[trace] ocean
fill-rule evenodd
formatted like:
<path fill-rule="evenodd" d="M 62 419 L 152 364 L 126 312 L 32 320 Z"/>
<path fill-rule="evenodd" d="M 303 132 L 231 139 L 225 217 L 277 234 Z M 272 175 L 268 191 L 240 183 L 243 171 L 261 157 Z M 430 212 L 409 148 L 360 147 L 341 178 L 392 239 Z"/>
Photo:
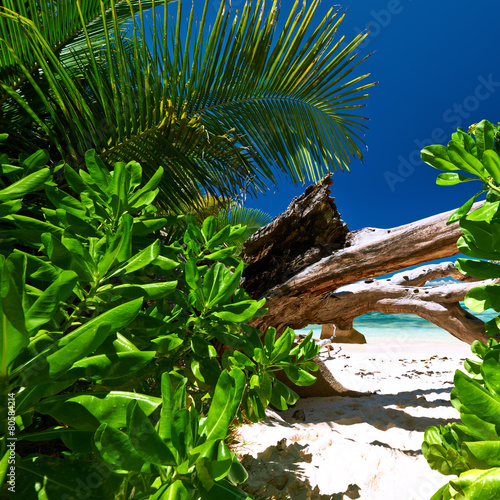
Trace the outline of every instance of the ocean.
<path fill-rule="evenodd" d="M 368 343 L 392 343 L 396 342 L 409 343 L 444 343 L 453 342 L 462 343 L 457 339 L 447 331 L 436 326 L 430 322 L 415 315 L 407 314 L 387 314 L 376 312 L 372 312 L 356 318 L 353 325 L 355 329 L 364 334 Z M 321 325 L 310 325 L 306 328 L 295 331 L 298 333 L 307 333 L 312 329 L 314 338 L 319 338 L 321 333 Z M 492 309 L 481 313 L 476 313 L 468 310 L 473 314 L 486 322 L 493 318 L 496 314 Z"/>

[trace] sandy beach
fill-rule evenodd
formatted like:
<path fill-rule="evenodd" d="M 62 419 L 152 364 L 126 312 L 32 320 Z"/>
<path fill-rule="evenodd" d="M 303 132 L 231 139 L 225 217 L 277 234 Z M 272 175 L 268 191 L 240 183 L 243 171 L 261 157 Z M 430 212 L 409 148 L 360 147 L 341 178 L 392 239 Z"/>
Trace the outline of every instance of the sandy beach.
<path fill-rule="evenodd" d="M 454 341 L 446 343 L 370 344 L 361 345 L 339 344 L 334 349 L 339 352 L 328 359 L 326 352 L 320 355 L 333 375 L 347 388 L 373 394 L 359 398 L 337 397 L 300 399 L 295 406 L 284 412 L 268 411 L 268 419 L 261 423 L 241 426 L 235 435 L 239 442 L 235 450 L 243 460 L 250 476 L 245 489 L 259 499 L 288 498 L 295 500 L 312 499 L 417 500 L 428 500 L 438 488 L 450 479 L 430 469 L 420 450 L 425 429 L 432 425 L 442 425 L 458 419 L 458 413 L 450 404 L 450 392 L 455 369 L 463 369 L 463 361 L 466 357 L 474 359 L 469 345 Z"/>

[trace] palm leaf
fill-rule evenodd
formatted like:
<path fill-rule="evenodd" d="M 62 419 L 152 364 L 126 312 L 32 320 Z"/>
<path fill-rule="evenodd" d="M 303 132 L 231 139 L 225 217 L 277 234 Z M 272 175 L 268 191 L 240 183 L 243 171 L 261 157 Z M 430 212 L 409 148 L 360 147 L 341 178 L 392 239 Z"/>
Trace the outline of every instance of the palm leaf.
<path fill-rule="evenodd" d="M 62 64 L 68 68 L 75 67 L 75 57 L 82 57 L 87 53 L 88 47 L 78 6 L 81 2 L 61 0 L 42 2 L 35 0 L 4 0 L 0 8 L 0 14 L 3 18 L 0 24 L 0 48 L 4 45 L 15 47 L 16 57 L 7 50 L 0 50 L 0 80 L 15 90 L 21 87 L 26 80 L 25 70 L 18 64 L 19 59 L 32 75 L 41 67 L 31 48 L 21 24 L 17 21 L 17 15 L 30 19 L 53 52 L 57 54 Z M 111 31 L 113 24 L 113 18 L 111 10 L 112 0 L 85 0 L 82 14 L 89 38 L 95 48 L 104 37 L 104 27 Z M 142 9 L 151 8 L 155 2 L 150 0 L 120 0 L 116 2 L 115 9 L 119 24 L 123 25 Z M 4 93 L 0 95 L 0 105 L 8 98 L 8 94 Z M 157 0 L 156 5 L 162 2 Z"/>
<path fill-rule="evenodd" d="M 258 229 L 267 225 L 273 220 L 272 216 L 258 209 L 242 207 L 235 207 L 221 210 L 217 215 L 217 226 L 219 230 L 227 225 L 239 225 L 246 226 L 246 231 L 238 241 L 230 243 L 237 246 L 241 250 L 245 241 Z"/>
<path fill-rule="evenodd" d="M 76 3 L 87 50 L 73 52 L 73 59 L 62 61 L 35 21 L 2 10 L 0 14 L 24 34 L 39 71 L 34 74 L 21 55 L 10 46 L 10 58 L 26 79 L 23 86 L 16 88 L 3 81 L 0 85 L 16 112 L 0 116 L 0 129 L 13 124 L 6 119 L 15 118 L 14 130 L 23 148 L 54 144 L 69 163 L 79 164 L 85 150 L 94 148 L 107 163 L 135 159 L 143 163 L 146 175 L 151 175 L 160 164 L 165 167 L 161 200 L 166 209 L 178 211 L 183 204 L 196 202 L 203 193 L 231 199 L 247 188 L 254 194 L 265 187 L 266 180 L 277 184 L 276 172 L 281 170 L 295 181 L 318 180 L 326 171 L 346 168 L 352 156 L 361 158 L 360 146 L 364 119 L 353 112 L 366 96 L 365 90 L 373 84 L 358 85 L 367 75 L 348 78 L 363 58 L 357 59 L 357 49 L 364 36 L 358 36 L 343 48 L 335 33 L 343 16 L 332 10 L 309 35 L 319 0 L 312 1 L 309 8 L 296 2 L 285 21 L 285 27 L 276 35 L 280 10 L 274 0 L 269 11 L 264 0 L 249 0 L 240 16 L 233 19 L 223 2 L 213 28 L 206 31 L 206 13 L 211 2 L 206 0 L 203 18 L 198 27 L 193 29 L 193 7 L 189 17 L 186 34 L 182 35 L 182 3 L 178 2 L 176 19 L 170 28 L 153 20 L 152 49 L 142 42 L 144 8 L 138 7 L 139 19 L 133 16 L 128 38 L 122 34 L 124 16 L 119 9 L 122 4 L 111 1 L 109 10 L 101 3 L 101 21 L 95 21 L 92 30 L 87 24 L 86 10 Z M 168 19 L 168 7 L 164 2 L 163 17 Z M 95 32 L 103 35 L 103 44 Z"/>

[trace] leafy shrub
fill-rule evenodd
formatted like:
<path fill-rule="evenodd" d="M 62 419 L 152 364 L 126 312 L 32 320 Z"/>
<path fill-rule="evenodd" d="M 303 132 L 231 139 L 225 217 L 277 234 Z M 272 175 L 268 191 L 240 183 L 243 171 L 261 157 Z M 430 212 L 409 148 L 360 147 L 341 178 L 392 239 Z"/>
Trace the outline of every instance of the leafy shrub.
<path fill-rule="evenodd" d="M 467 499 L 492 500 L 500 498 L 500 344 L 492 337 L 486 344 L 476 341 L 471 345 L 472 351 L 481 361 L 466 360 L 465 367 L 470 376 L 458 370 L 455 375 L 451 399 L 453 405 L 459 411 L 462 423 L 428 428 L 425 433 L 422 451 L 431 467 L 446 475 L 455 474 L 459 476 L 438 490 L 431 500 Z M 438 176 L 437 184 L 452 185 L 473 180 L 482 180 L 483 189 L 452 215 L 447 223 L 459 221 L 463 234 L 457 243 L 459 250 L 469 258 L 457 260 L 457 266 L 463 274 L 483 279 L 500 278 L 500 246 L 500 141 L 499 128 L 484 120 L 470 129 L 475 138 L 459 129 L 447 146 L 435 145 L 422 150 L 422 159 L 432 166 L 445 172 Z M 475 311 L 480 312 L 491 308 L 500 312 L 500 285 L 494 283 L 471 289 L 465 298 L 465 305 Z M 493 336 L 499 333 L 500 320 L 497 316 L 486 324 L 486 332 Z M 479 209 L 469 212 L 475 200 L 481 193 L 487 193 L 485 202 Z"/>
<path fill-rule="evenodd" d="M 263 418 L 269 404 L 285 410 L 298 396 L 273 375 L 282 368 L 296 385 L 309 385 L 316 379 L 308 372 L 318 368 L 311 360 L 319 350 L 310 335 L 293 348 L 294 334 L 289 328 L 277 340 L 275 329 L 268 329 L 262 343 L 260 331 L 247 324 L 255 316 L 265 314 L 264 300 L 254 301 L 239 286 L 243 265 L 230 245 L 246 228 L 227 226 L 217 232 L 214 217 L 206 219 L 200 228 L 191 218 L 157 216 L 154 203 L 162 173 L 161 167 L 145 184 L 139 163 L 117 163 L 111 173 L 92 150 L 85 154 L 86 169 L 77 171 L 64 164 L 48 166 L 48 153 L 40 151 L 12 165 L 4 154 L 0 159 L 0 292 L 1 398 L 15 395 L 16 431 L 7 426 L 6 404 L 1 404 L 1 480 L 5 479 L 9 454 L 6 438 L 11 431 L 18 438 L 16 465 L 24 480 L 16 488 L 21 498 L 150 498 L 155 499 L 248 498 L 236 485 L 246 479 L 246 473 L 224 441 L 231 421 L 243 411 L 253 422 Z M 180 221 L 186 226 L 181 240 L 163 244 L 161 230 Z M 216 342 L 225 347 L 221 356 L 215 347 Z"/>

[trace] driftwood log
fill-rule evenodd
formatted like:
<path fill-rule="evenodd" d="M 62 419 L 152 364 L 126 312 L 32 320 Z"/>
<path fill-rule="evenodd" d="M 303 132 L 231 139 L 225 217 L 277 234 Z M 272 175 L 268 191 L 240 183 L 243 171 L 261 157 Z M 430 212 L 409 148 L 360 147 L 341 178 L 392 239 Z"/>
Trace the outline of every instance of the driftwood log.
<path fill-rule="evenodd" d="M 455 255 L 458 251 L 456 243 L 461 234 L 458 223 L 446 224 L 452 211 L 436 215 L 405 225 L 388 229 L 366 228 L 351 232 L 343 221 L 330 195 L 331 178 L 327 177 L 319 184 L 308 187 L 303 195 L 294 199 L 286 211 L 252 236 L 244 245 L 244 259 L 248 264 L 243 276 L 243 286 L 253 298 L 266 297 L 267 314 L 254 320 L 253 325 L 264 331 L 271 325 L 281 332 L 288 326 L 297 329 L 306 327 L 310 324 L 334 324 L 343 329 L 351 328 L 354 318 L 369 312 L 400 313 L 416 314 L 443 328 L 459 339 L 470 344 L 475 340 L 486 340 L 484 323 L 463 309 L 460 302 L 470 288 L 491 282 L 470 282 L 463 277 L 451 262 L 437 265 L 428 265 L 383 279 L 375 278 L 434 260 Z M 344 388 L 339 390 L 339 383 L 329 384 L 331 390 L 326 392 L 323 380 L 314 392 L 315 384 L 307 389 L 307 395 L 326 396 L 351 392 Z M 439 286 L 424 286 L 428 281 L 450 276 L 461 281 Z"/>

